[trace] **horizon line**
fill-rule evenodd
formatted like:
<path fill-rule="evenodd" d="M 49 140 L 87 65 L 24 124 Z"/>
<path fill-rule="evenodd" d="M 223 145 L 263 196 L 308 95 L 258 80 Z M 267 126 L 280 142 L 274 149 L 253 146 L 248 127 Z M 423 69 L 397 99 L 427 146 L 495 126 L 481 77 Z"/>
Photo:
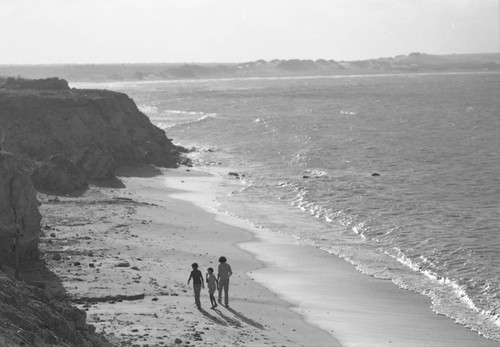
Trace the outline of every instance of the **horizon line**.
<path fill-rule="evenodd" d="M 181 62 L 92 62 L 84 63 L 86 62 L 74 63 L 0 63 L 1 67 L 10 66 L 78 66 L 101 65 L 159 65 L 170 64 L 174 65 L 179 64 L 238 64 L 261 61 L 262 60 L 269 62 L 276 60 L 282 61 L 291 60 L 308 60 L 312 61 L 325 60 L 332 60 L 338 62 L 345 62 L 362 61 L 382 59 L 393 59 L 398 57 L 407 56 L 416 53 L 423 55 L 436 56 L 447 56 L 470 55 L 475 55 L 498 54 L 500 59 L 500 51 L 495 52 L 487 52 L 465 53 L 455 53 L 437 54 L 421 52 L 413 52 L 406 54 L 401 54 L 393 56 L 385 56 L 374 58 L 361 59 L 343 60 L 337 60 L 330 58 L 306 59 L 294 58 L 282 59 L 276 58 L 268 60 L 264 59 L 249 60 L 236 62 L 213 61 L 211 62 L 187 61 Z"/>

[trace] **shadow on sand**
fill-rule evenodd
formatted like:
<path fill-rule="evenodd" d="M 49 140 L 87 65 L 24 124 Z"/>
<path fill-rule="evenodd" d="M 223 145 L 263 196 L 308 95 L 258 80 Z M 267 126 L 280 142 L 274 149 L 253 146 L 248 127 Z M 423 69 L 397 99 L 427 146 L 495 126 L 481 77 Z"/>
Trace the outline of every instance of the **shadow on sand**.
<path fill-rule="evenodd" d="M 214 307 L 214 311 L 223 319 L 228 323 L 232 325 L 237 327 L 241 327 L 241 323 L 239 321 L 232 318 L 222 313 L 219 309 L 215 308 Z"/>
<path fill-rule="evenodd" d="M 227 326 L 228 324 L 224 321 L 215 316 L 211 315 L 210 313 L 206 311 L 202 308 L 197 309 L 208 319 L 213 322 L 220 325 Z"/>
<path fill-rule="evenodd" d="M 162 174 L 162 171 L 153 165 L 143 164 L 145 165 L 127 166 L 122 166 L 115 169 L 115 176 L 107 179 L 101 180 L 92 180 L 88 183 L 100 187 L 120 189 L 126 187 L 119 177 L 133 177 L 150 178 L 158 176 Z"/>
<path fill-rule="evenodd" d="M 116 177 L 112 177 L 104 180 L 90 180 L 89 183 L 95 186 L 106 188 L 108 188 L 121 189 L 126 187 L 125 185 L 120 179 Z"/>
<path fill-rule="evenodd" d="M 245 316 L 239 312 L 235 311 L 235 310 L 228 306 L 225 306 L 227 310 L 233 314 L 236 317 L 243 322 L 247 324 L 255 327 L 262 330 L 265 330 L 264 326 L 261 324 Z"/>
<path fill-rule="evenodd" d="M 91 184 L 99 187 L 120 189 L 126 187 L 120 178 L 121 177 L 127 178 L 129 177 L 152 178 L 163 174 L 160 169 L 151 164 L 141 164 L 137 165 L 124 165 L 116 168 L 114 172 L 115 176 L 107 179 L 101 180 L 92 180 L 88 182 Z"/>
<path fill-rule="evenodd" d="M 150 178 L 162 175 L 162 171 L 153 165 L 143 164 L 145 165 L 127 166 L 121 166 L 115 170 L 115 175 L 119 177 L 135 177 Z"/>

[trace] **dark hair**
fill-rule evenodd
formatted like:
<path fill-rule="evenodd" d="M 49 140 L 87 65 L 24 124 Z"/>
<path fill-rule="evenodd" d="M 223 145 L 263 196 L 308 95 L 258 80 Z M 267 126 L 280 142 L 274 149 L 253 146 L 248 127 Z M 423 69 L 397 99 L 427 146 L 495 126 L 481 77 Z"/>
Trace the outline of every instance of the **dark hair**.
<path fill-rule="evenodd" d="M 206 270 L 210 272 L 211 270 L 213 272 L 214 271 L 212 267 L 210 267 Z"/>
<path fill-rule="evenodd" d="M 227 260 L 225 256 L 221 256 L 219 259 L 219 262 L 225 263 Z"/>
<path fill-rule="evenodd" d="M 192 266 L 192 268 L 197 269 L 198 268 L 198 264 L 197 263 L 193 263 Z"/>

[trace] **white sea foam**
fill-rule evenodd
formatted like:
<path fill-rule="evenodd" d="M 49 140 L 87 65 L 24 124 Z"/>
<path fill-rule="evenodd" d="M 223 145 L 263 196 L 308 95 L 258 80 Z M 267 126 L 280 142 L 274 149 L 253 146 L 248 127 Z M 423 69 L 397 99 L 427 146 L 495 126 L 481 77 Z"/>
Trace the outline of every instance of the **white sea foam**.
<path fill-rule="evenodd" d="M 214 113 L 206 113 L 194 111 L 166 110 L 160 113 L 154 107 L 150 109 L 150 113 L 144 112 L 149 115 L 153 123 L 157 126 L 163 130 L 179 126 L 183 126 L 200 122 L 214 118 L 217 115 Z"/>
<path fill-rule="evenodd" d="M 153 116 L 157 114 L 158 114 L 158 106 L 149 104 L 140 104 L 142 105 L 138 105 L 138 109 L 142 112 L 149 116 Z"/>
<path fill-rule="evenodd" d="M 198 81 L 165 83 L 165 94 L 152 101 L 149 87 L 157 94 L 162 83 L 135 85 L 142 91 L 131 96 L 140 103 L 159 107 L 148 111 L 156 123 L 161 123 L 175 141 L 219 148 L 218 152 L 199 152 L 200 163 L 230 163 L 237 171 L 253 173 L 254 187 L 228 197 L 233 204 L 226 204 L 257 225 L 265 225 L 301 238 L 352 261 L 362 272 L 391 280 L 398 285 L 432 297 L 434 310 L 500 341 L 499 317 L 500 275 L 498 212 L 499 191 L 494 189 L 500 167 L 497 148 L 493 144 L 498 142 L 497 97 L 491 85 L 499 83 L 500 74 L 470 75 L 418 75 L 410 80 L 396 76 L 324 78 L 310 79 L 273 79 Z M 190 126 L 211 112 L 216 112 L 217 127 Z M 269 207 L 269 200 L 284 206 L 279 212 Z M 381 177 L 371 177 L 374 172 L 382 173 Z M 253 211 L 262 204 L 263 211 Z M 180 107 L 191 107 L 184 112 Z"/>
<path fill-rule="evenodd" d="M 342 110 L 341 109 L 340 114 L 345 115 L 357 115 L 357 112 L 352 111 L 348 111 Z"/>

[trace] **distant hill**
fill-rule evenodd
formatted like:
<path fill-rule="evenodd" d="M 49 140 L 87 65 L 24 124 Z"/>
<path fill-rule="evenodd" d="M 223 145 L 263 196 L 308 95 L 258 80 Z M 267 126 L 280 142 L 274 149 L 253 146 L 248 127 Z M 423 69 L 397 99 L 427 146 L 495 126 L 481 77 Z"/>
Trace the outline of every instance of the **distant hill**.
<path fill-rule="evenodd" d="M 241 63 L 185 64 L 99 64 L 77 65 L 0 65 L 0 84 L 5 83 L 6 77 L 45 78 L 56 76 L 63 78 L 71 82 L 84 81 L 121 81 L 185 79 L 256 77 L 324 75 L 399 73 L 500 71 L 500 53 L 437 55 L 415 52 L 408 55 L 355 61 L 340 61 L 320 59 L 316 60 L 301 60 L 297 59 L 283 60 L 276 59 L 269 61 L 261 60 Z"/>

